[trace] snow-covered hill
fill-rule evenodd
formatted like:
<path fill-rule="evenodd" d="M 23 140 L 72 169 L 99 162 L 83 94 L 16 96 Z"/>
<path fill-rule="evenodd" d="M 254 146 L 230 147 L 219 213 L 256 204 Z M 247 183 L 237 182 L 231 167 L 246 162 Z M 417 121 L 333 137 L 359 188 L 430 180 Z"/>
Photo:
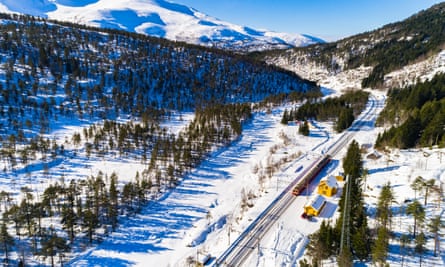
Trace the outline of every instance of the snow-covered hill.
<path fill-rule="evenodd" d="M 186 6 L 163 0 L 23 0 L 19 1 L 13 0 L 0 0 L 0 12 L 10 12 L 19 13 L 59 20 L 100 27 L 121 29 L 163 38 L 190 43 L 229 49 L 250 51 L 255 50 L 264 50 L 274 48 L 285 48 L 295 46 L 302 46 L 323 41 L 317 38 L 306 35 L 281 33 L 264 30 L 259 30 L 222 21 L 206 15 Z"/>
<path fill-rule="evenodd" d="M 445 24 L 445 1 L 418 13 L 402 21 L 389 24 L 375 30 L 355 35 L 335 42 L 309 46 L 303 48 L 284 50 L 279 53 L 263 53 L 265 61 L 269 64 L 278 66 L 294 72 L 306 79 L 314 81 L 323 86 L 331 88 L 342 88 L 352 80 L 354 80 L 354 88 L 387 88 L 398 87 L 416 83 L 418 79 L 423 80 L 433 77 L 436 73 L 444 71 L 444 44 L 445 40 L 441 30 Z M 334 80 L 333 76 L 338 76 Z"/>

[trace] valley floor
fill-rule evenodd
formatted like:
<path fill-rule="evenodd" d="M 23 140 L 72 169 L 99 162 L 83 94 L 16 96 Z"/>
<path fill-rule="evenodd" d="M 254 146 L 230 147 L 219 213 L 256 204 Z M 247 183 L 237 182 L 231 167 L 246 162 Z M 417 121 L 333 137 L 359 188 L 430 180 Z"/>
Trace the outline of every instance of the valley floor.
<path fill-rule="evenodd" d="M 330 123 L 315 123 L 311 125 L 310 137 L 298 135 L 298 125 L 280 125 L 282 113 L 286 107 L 281 107 L 268 112 L 257 113 L 245 127 L 242 136 L 228 147 L 219 149 L 198 167 L 185 177 L 179 186 L 169 192 L 162 192 L 157 201 L 152 201 L 135 217 L 120 216 L 118 230 L 109 235 L 102 243 L 85 251 L 77 251 L 67 266 L 190 266 L 192 262 L 209 256 L 211 264 L 287 185 L 324 150 L 338 138 Z M 422 201 L 422 195 L 415 196 L 409 184 L 418 176 L 436 180 L 437 185 L 445 182 L 445 149 L 430 149 L 402 151 L 395 150 L 382 153 L 373 151 L 372 146 L 380 129 L 370 121 L 364 130 L 356 133 L 354 137 L 366 151 L 364 155 L 365 167 L 369 173 L 366 179 L 365 191 L 368 214 L 373 215 L 380 189 L 385 183 L 390 182 L 396 196 L 396 202 L 393 206 L 394 216 L 393 222 L 396 235 L 409 232 L 414 220 L 403 213 L 407 203 L 416 197 Z M 337 195 L 329 199 L 326 207 L 320 216 L 311 221 L 305 220 L 300 217 L 305 205 L 320 179 L 328 175 L 338 175 L 342 170 L 342 157 L 347 149 L 343 149 L 302 195 L 298 196 L 295 201 L 261 241 L 259 247 L 254 249 L 244 266 L 296 266 L 303 257 L 309 234 L 317 230 L 322 220 L 335 220 L 342 184 Z M 55 160 L 50 164 L 48 170 L 37 164 L 15 172 L 15 178 L 11 172 L 3 172 L 0 176 L 0 189 L 19 192 L 21 184 L 27 184 L 35 190 L 41 190 L 55 179 L 62 176 L 67 180 L 76 179 L 102 171 L 109 176 L 114 171 L 119 175 L 121 183 L 132 180 L 137 170 L 141 172 L 146 166 L 138 160 L 130 158 L 124 161 L 119 159 L 111 160 L 78 157 L 73 159 Z M 392 266 L 419 266 L 419 257 L 412 252 L 414 243 L 404 256 L 400 249 L 399 243 L 396 237 L 391 242 L 388 263 Z M 433 257 L 433 239 L 428 235 L 427 251 L 421 266 L 445 266 L 445 255 L 441 252 L 438 257 Z M 443 214 L 444 207 L 443 198 L 431 195 L 427 207 L 427 218 Z M 185 115 L 185 120 L 172 122 L 175 131 L 188 122 L 189 115 Z M 80 129 L 79 125 L 61 131 L 60 138 Z M 379 110 L 383 108 L 384 98 L 383 93 L 374 92 L 380 104 Z M 271 173 L 270 166 L 279 161 L 285 162 Z M 355 263 L 359 266 L 368 266 L 372 263 Z M 39 265 L 38 260 L 34 259 L 30 265 Z M 326 262 L 327 266 L 337 266 L 334 262 Z M 374 160 L 365 156 L 372 154 L 376 155 Z"/>
<path fill-rule="evenodd" d="M 216 152 L 185 178 L 179 186 L 166 194 L 158 201 L 150 203 L 136 218 L 122 218 L 119 229 L 100 245 L 82 254 L 70 262 L 69 266 L 147 266 L 148 261 L 150 266 L 187 266 L 194 261 L 210 257 L 210 263 L 224 251 L 262 210 L 295 178 L 301 168 L 308 166 L 317 155 L 339 136 L 332 131 L 332 125 L 323 123 L 312 126 L 310 137 L 304 137 L 297 134 L 298 126 L 284 126 L 280 124 L 283 107 L 268 113 L 258 113 L 246 127 L 241 138 L 230 146 Z M 445 157 L 441 159 L 445 150 L 434 149 L 403 151 L 393 151 L 383 154 L 373 151 L 372 146 L 377 135 L 382 129 L 375 128 L 371 121 L 364 131 L 356 133 L 355 138 L 367 151 L 365 155 L 376 153 L 377 159 L 364 158 L 369 174 L 366 180 L 365 190 L 368 212 L 372 215 L 382 185 L 388 182 L 392 185 L 397 201 L 393 206 L 395 214 L 393 221 L 396 234 L 408 233 L 414 220 L 401 212 L 414 197 L 410 185 L 415 177 L 434 178 L 439 183 L 445 182 Z M 338 202 L 341 192 L 329 199 L 326 207 L 320 216 L 311 221 L 304 220 L 300 216 L 307 201 L 321 178 L 340 173 L 345 148 L 313 182 L 305 193 L 298 197 L 278 222 L 254 250 L 244 266 L 298 266 L 298 261 L 303 258 L 309 235 L 317 230 L 321 221 L 325 219 L 333 221 L 337 215 Z M 391 243 L 388 263 L 392 266 L 419 266 L 419 258 L 412 253 L 402 256 L 396 237 Z M 268 163 L 293 154 L 299 154 L 298 158 L 284 165 L 262 185 L 259 180 Z M 441 253 L 438 258 L 432 255 L 433 241 L 430 237 L 427 244 L 428 252 L 422 262 L 422 266 L 445 266 L 445 256 Z M 443 206 L 431 198 L 427 210 L 427 219 L 443 212 Z M 248 199 L 248 208 L 243 208 L 243 197 Z M 384 95 L 378 95 L 379 102 L 383 107 Z M 284 144 L 282 136 L 286 136 L 291 140 Z M 355 264 L 366 266 L 371 262 Z M 325 264 L 335 266 L 335 262 Z"/>

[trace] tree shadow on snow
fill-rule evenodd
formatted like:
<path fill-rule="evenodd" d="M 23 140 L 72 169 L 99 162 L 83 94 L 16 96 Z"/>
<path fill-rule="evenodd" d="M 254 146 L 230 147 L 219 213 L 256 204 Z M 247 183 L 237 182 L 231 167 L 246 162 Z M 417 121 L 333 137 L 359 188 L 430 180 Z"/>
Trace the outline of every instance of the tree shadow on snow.
<path fill-rule="evenodd" d="M 388 166 L 390 167 L 378 168 L 374 169 L 370 169 L 368 170 L 368 174 L 373 174 L 383 172 L 387 172 L 396 170 L 400 168 L 400 166 Z"/>

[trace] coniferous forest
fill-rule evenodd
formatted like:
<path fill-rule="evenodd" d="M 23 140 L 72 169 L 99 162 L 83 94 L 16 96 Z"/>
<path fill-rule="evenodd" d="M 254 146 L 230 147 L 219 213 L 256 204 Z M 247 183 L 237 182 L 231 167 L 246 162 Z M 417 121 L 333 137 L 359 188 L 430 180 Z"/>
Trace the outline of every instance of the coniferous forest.
<path fill-rule="evenodd" d="M 286 125 L 290 121 L 298 120 L 303 121 L 313 119 L 321 121 L 326 121 L 331 120 L 335 121 L 335 131 L 340 132 L 350 127 L 356 116 L 360 114 L 364 109 L 368 100 L 369 93 L 364 91 L 349 91 L 339 97 L 334 97 L 321 100 L 316 99 L 312 102 L 310 101 L 305 103 L 299 107 L 289 110 L 285 110 L 281 122 Z"/>
<path fill-rule="evenodd" d="M 438 74 L 431 80 L 404 88 L 391 89 L 388 93 L 388 99 L 386 107 L 381 113 L 377 121 L 378 125 L 394 125 L 378 136 L 375 146 L 378 148 L 392 147 L 401 148 L 412 148 L 417 146 L 428 147 L 437 145 L 442 148 L 445 144 L 445 74 Z"/>
<path fill-rule="evenodd" d="M 0 160 L 3 164 L 5 173 L 27 172 L 32 180 L 32 166 L 43 165 L 44 173 L 50 177 L 49 170 L 53 165 L 81 154 L 89 158 L 135 158 L 147 167 L 130 182 L 122 183 L 116 174 L 93 173 L 79 180 L 66 180 L 64 176 L 46 178 L 56 181 L 39 192 L 26 185 L 20 185 L 20 193 L 0 191 L 0 211 L 3 219 L 0 230 L 0 249 L 7 263 L 11 252 L 19 256 L 15 263 L 24 265 L 29 257 L 45 259 L 53 265 L 57 262 L 62 263 L 80 249 L 99 242 L 119 226 L 119 216 L 131 216 L 140 211 L 143 206 L 177 185 L 183 176 L 196 166 L 213 151 L 234 141 L 242 134 L 243 124 L 249 121 L 254 110 L 285 101 L 295 101 L 320 96 L 320 91 L 315 83 L 304 80 L 292 73 L 238 54 L 159 39 L 116 30 L 103 30 L 27 16 L 2 14 L 0 29 Z M 172 133 L 160 125 L 164 121 L 168 121 L 171 115 L 180 112 L 194 112 L 194 117 L 180 133 Z M 57 125 L 69 123 L 86 125 L 61 142 L 51 135 Z M 48 220 L 59 222 L 48 227 Z"/>
<path fill-rule="evenodd" d="M 426 58 L 442 49 L 445 42 L 445 4 L 441 3 L 400 23 L 389 24 L 376 31 L 361 34 L 332 43 L 320 44 L 283 51 L 258 52 L 247 55 L 111 29 L 102 29 L 22 15 L 0 14 L 0 178 L 11 190 L 0 190 L 0 251 L 5 265 L 26 266 L 31 258 L 34 264 L 62 265 L 75 255 L 105 240 L 125 218 L 138 215 L 151 202 L 157 201 L 176 187 L 197 167 L 212 154 L 241 139 L 245 127 L 258 112 L 271 112 L 274 105 L 286 103 L 299 106 L 284 111 L 281 122 L 302 121 L 298 132 L 303 135 L 310 135 L 309 120 L 334 121 L 334 131 L 341 132 L 348 128 L 368 104 L 369 93 L 361 90 L 348 91 L 343 96 L 323 98 L 320 88 L 316 83 L 303 79 L 294 73 L 264 62 L 266 58 L 281 57 L 289 66 L 310 62 L 326 68 L 330 74 L 365 66 L 373 67 L 360 85 L 375 88 L 383 86 L 385 75 L 404 66 Z M 351 266 L 353 261 L 369 261 L 384 266 L 391 236 L 391 204 L 395 199 L 389 183 L 382 187 L 375 213 L 376 223 L 372 229 L 368 226 L 366 205 L 363 192 L 363 182 L 367 174 L 363 166 L 359 144 L 353 140 L 342 163 L 347 180 L 339 203 L 340 214 L 336 222 L 324 221 L 318 231 L 311 236 L 306 252 L 313 262 L 301 261 L 300 266 L 320 266 L 325 259 L 336 257 L 340 266 Z M 402 88 L 393 88 L 388 91 L 386 104 L 377 121 L 378 126 L 393 126 L 377 136 L 376 149 L 445 146 L 445 74 L 437 74 L 433 79 Z M 82 169 L 86 161 L 127 160 L 140 163 L 144 169 L 131 177 L 120 177 L 114 172 L 92 172 L 88 175 L 69 179 L 63 174 L 50 172 L 52 167 L 62 164 L 68 174 L 70 166 L 64 163 L 78 158 Z M 418 177 L 411 185 L 414 190 L 424 192 L 424 205 L 416 200 L 407 205 L 406 214 L 414 215 L 413 235 L 416 253 L 423 255 L 426 235 L 418 231 L 425 218 L 428 193 L 435 183 Z M 443 222 L 438 218 L 432 218 L 428 226 L 431 234 L 438 238 Z M 176 116 L 184 126 L 176 132 L 164 126 Z M 271 163 L 266 169 L 270 179 L 280 165 L 269 158 Z M 404 250 L 411 236 L 397 236 Z M 61 137 L 54 133 L 63 128 L 68 135 Z M 188 121 L 181 118 L 185 114 L 190 115 Z M 265 175 L 261 175 L 260 183 L 264 183 Z"/>

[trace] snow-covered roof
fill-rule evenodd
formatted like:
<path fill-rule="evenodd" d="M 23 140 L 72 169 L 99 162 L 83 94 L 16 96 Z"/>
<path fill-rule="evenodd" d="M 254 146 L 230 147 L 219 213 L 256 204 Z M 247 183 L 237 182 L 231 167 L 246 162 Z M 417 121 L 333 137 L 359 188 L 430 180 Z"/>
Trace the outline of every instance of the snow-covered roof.
<path fill-rule="evenodd" d="M 325 202 L 325 198 L 322 196 L 318 194 L 317 194 L 311 199 L 311 203 L 310 206 L 314 208 L 316 210 L 320 210 Z"/>
<path fill-rule="evenodd" d="M 335 176 L 331 175 L 326 178 L 324 178 L 321 180 L 322 182 L 325 181 L 327 185 L 331 188 L 336 188 L 338 187 L 337 182 Z"/>

